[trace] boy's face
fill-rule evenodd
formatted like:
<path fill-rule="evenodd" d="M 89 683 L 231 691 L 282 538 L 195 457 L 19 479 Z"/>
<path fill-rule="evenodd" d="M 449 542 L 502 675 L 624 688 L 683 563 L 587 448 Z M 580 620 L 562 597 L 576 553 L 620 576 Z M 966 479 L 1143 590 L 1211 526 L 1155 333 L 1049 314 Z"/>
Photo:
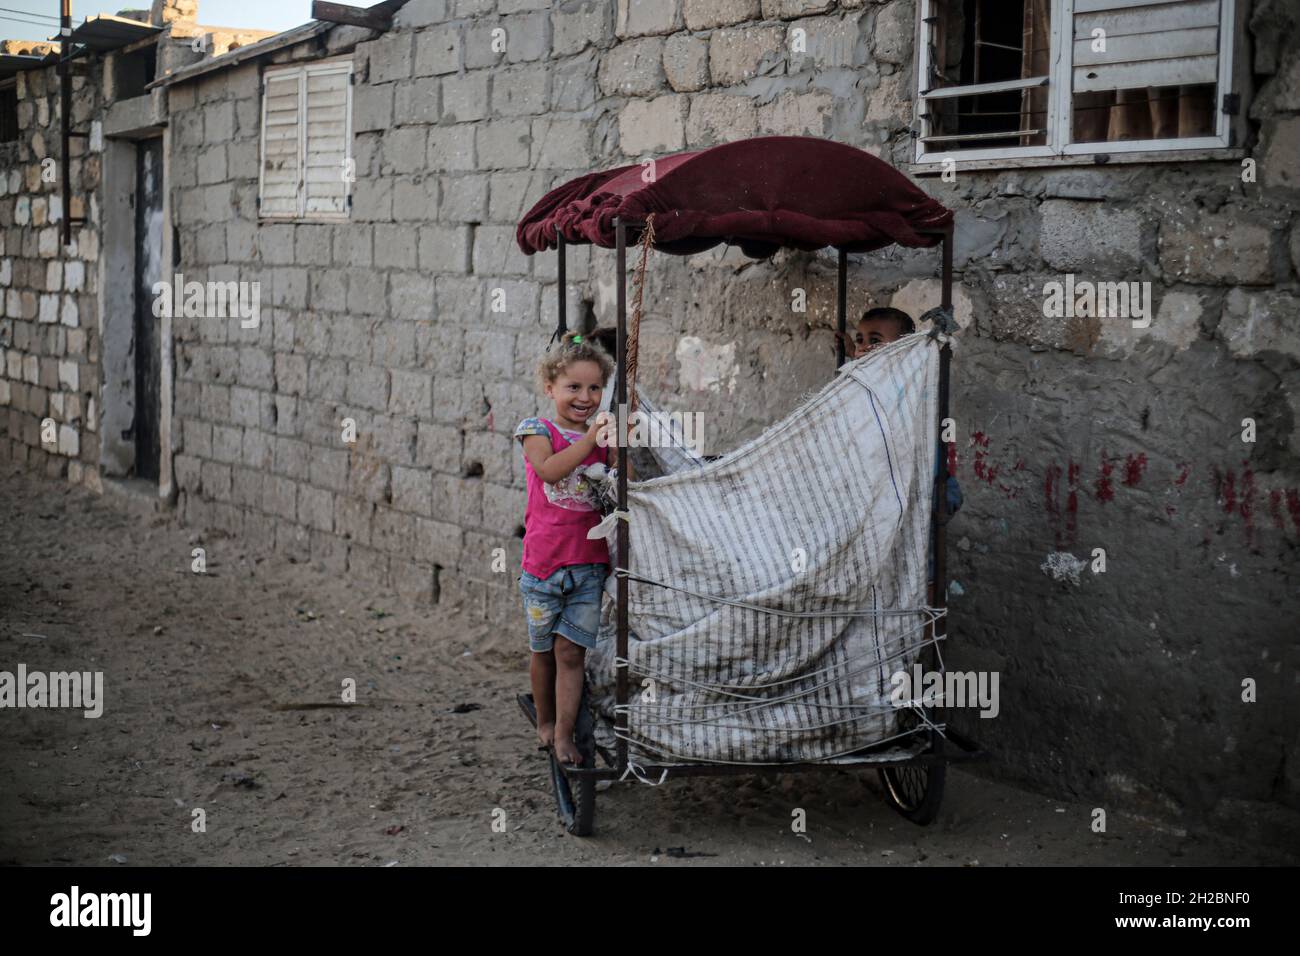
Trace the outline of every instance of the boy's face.
<path fill-rule="evenodd" d="M 860 357 L 881 346 L 897 340 L 902 336 L 902 324 L 895 319 L 879 319 L 863 320 L 858 323 L 855 341 L 857 348 L 854 357 Z"/>

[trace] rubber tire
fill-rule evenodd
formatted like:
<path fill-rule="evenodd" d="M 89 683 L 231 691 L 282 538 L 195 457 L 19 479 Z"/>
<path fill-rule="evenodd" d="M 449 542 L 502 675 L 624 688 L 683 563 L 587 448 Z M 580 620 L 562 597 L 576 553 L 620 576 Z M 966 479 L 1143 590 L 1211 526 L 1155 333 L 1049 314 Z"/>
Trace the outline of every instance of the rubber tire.
<path fill-rule="evenodd" d="M 914 823 L 924 826 L 930 824 L 937 816 L 943 797 L 947 768 L 944 763 L 880 768 L 879 773 L 886 802 L 900 814 Z M 931 731 L 931 752 L 941 755 L 943 748 L 943 736 Z"/>
<path fill-rule="evenodd" d="M 596 780 L 590 777 L 579 778 L 575 787 L 566 775 L 552 751 L 550 758 L 553 788 L 555 792 L 558 812 L 561 820 L 570 834 L 583 837 L 591 835 L 594 827 L 596 792 Z M 596 765 L 596 752 L 594 734 L 594 724 L 589 705 L 587 689 L 585 681 L 575 728 L 574 740 L 582 756 L 579 766 L 584 769 L 594 769 Z"/>

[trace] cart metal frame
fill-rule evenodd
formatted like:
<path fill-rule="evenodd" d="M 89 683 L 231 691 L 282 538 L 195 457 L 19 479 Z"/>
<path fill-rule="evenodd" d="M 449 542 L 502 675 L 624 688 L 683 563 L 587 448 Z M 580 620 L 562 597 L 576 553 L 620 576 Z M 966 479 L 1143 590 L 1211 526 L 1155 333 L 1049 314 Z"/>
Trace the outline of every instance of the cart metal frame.
<path fill-rule="evenodd" d="M 594 746 L 607 767 L 560 765 L 551 753 L 552 771 L 563 818 L 569 794 L 560 794 L 560 774 L 570 784 L 586 785 L 588 801 L 595 798 L 591 788 L 597 780 L 625 780 L 633 769 L 643 778 L 833 771 L 875 767 L 881 771 L 901 767 L 935 767 L 954 762 L 986 759 L 989 755 L 970 739 L 949 727 L 940 734 L 932 729 L 929 749 L 909 757 L 886 756 L 879 743 L 832 762 L 737 765 L 709 763 L 634 762 L 629 760 L 627 704 L 629 700 L 628 631 L 628 577 L 619 575 L 616 584 L 617 658 L 616 701 L 620 708 L 615 725 L 619 733 L 615 752 Z M 614 219 L 617 263 L 617 374 L 613 404 L 627 420 L 627 245 L 629 225 L 643 228 L 644 224 L 619 217 Z M 932 552 L 934 560 L 935 607 L 946 608 L 946 544 L 948 460 L 946 455 L 940 456 L 932 499 Z M 837 248 L 837 369 L 844 364 L 847 323 L 847 252 Z M 917 230 L 924 234 L 941 236 L 942 254 L 942 309 L 951 314 L 952 304 L 954 228 L 951 223 L 943 230 Z M 561 233 L 557 244 L 558 336 L 567 330 L 566 241 Z M 937 429 L 941 438 L 943 423 L 949 416 L 949 381 L 951 346 L 946 342 L 941 346 Z M 624 435 L 619 434 L 617 491 L 619 511 L 627 511 L 627 472 L 628 450 Z M 630 532 L 628 523 L 620 525 L 616 556 L 619 567 L 630 569 Z M 935 643 L 947 636 L 946 615 L 934 622 Z M 526 716 L 536 719 L 524 697 L 519 698 Z M 909 815 L 892 795 L 890 801 L 905 815 Z M 957 750 L 943 747 L 944 741 L 956 744 Z M 585 690 L 582 707 L 588 706 Z"/>

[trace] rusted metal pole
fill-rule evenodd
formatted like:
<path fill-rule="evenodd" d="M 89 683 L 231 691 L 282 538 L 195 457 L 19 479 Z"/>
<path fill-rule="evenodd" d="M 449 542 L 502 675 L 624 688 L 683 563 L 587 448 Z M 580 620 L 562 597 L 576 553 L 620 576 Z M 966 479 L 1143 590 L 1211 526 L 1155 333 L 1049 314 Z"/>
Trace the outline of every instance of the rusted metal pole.
<path fill-rule="evenodd" d="M 627 473 L 628 451 L 625 437 L 627 393 L 626 262 L 626 222 L 619 216 L 614 222 L 616 235 L 617 269 L 616 291 L 617 317 L 616 345 L 618 356 L 618 373 L 616 381 L 614 406 L 617 414 L 618 460 L 617 495 L 619 512 L 627 512 Z M 628 746 L 626 738 L 630 726 L 627 711 L 629 684 L 627 659 L 628 651 L 628 578 L 621 574 L 616 581 L 616 596 L 617 657 L 621 662 L 616 669 L 616 702 L 618 706 L 616 725 L 619 734 L 617 744 L 617 761 L 620 772 L 628 766 Z M 629 553 L 629 522 L 616 522 L 616 563 L 619 568 L 628 569 Z"/>
<path fill-rule="evenodd" d="M 846 359 L 845 338 L 847 323 L 847 253 L 841 248 L 838 252 L 837 285 L 837 327 L 838 331 L 836 347 L 836 369 L 843 365 Z"/>
<path fill-rule="evenodd" d="M 558 329 L 557 336 L 562 337 L 567 330 L 567 317 L 566 244 L 563 235 L 559 233 L 557 248 L 558 270 Z"/>
<path fill-rule="evenodd" d="M 943 344 L 940 354 L 938 409 L 938 429 L 940 453 L 936 478 L 933 525 L 934 585 L 934 607 L 946 608 L 946 525 L 948 518 L 947 487 L 948 473 L 948 445 L 943 441 L 944 423 L 950 414 L 949 389 L 951 345 Z M 950 223 L 945 232 L 942 247 L 942 307 L 947 311 L 952 311 L 953 257 L 953 227 Z M 936 639 L 946 634 L 946 619 L 941 618 L 936 624 L 934 635 Z"/>
<path fill-rule="evenodd" d="M 71 51 L 71 0 L 61 0 L 60 27 L 60 52 L 58 64 L 58 74 L 60 79 L 61 147 L 62 243 L 65 247 L 71 243 L 71 213 L 70 158 L 71 96 L 69 62 Z"/>

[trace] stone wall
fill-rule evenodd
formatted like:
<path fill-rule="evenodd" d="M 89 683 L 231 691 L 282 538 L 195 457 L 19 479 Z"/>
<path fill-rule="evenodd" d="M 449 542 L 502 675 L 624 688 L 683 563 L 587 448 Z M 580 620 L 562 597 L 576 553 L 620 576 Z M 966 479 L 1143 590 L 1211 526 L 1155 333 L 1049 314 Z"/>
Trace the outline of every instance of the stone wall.
<path fill-rule="evenodd" d="M 0 458 L 22 462 L 49 475 L 97 486 L 99 357 L 96 299 L 98 230 L 94 222 L 72 228 L 72 244 L 65 248 L 60 242 L 64 214 L 58 156 L 60 136 L 58 78 L 53 67 L 17 73 L 19 140 L 0 145 L 0 354 Z M 100 184 L 100 157 L 88 153 L 86 139 L 72 140 L 71 176 L 75 215 L 94 207 Z M 91 76 L 73 76 L 73 127 L 84 131 L 99 105 L 100 72 L 97 66 Z M 54 427 L 43 432 L 42 423 L 51 419 Z"/>
<path fill-rule="evenodd" d="M 541 409 L 531 371 L 556 322 L 556 256 L 524 257 L 513 240 L 517 218 L 551 186 L 589 170 L 764 133 L 829 136 L 903 165 L 911 158 L 913 0 L 565 0 L 412 0 L 383 37 L 345 27 L 271 59 L 354 56 L 354 206 L 346 224 L 258 222 L 258 64 L 244 65 L 172 87 L 172 206 L 185 278 L 259 281 L 264 305 L 259 329 L 204 318 L 176 320 L 175 468 L 180 514 L 193 526 L 221 528 L 339 574 L 353 575 L 520 632 L 515 570 L 525 509 L 521 460 L 510 435 L 518 420 Z M 999 719 L 955 718 L 997 755 L 988 772 L 1164 818 L 1208 819 L 1273 840 L 1300 799 L 1294 622 L 1300 507 L 1300 333 L 1296 325 L 1300 244 L 1294 213 L 1300 180 L 1300 35 L 1285 3 L 1256 2 L 1250 23 L 1258 89 L 1248 102 L 1257 181 L 1244 183 L 1239 160 L 960 172 L 951 184 L 929 177 L 922 186 L 957 211 L 957 313 L 964 326 L 952 372 L 964 508 L 951 525 L 951 667 L 997 669 L 1002 693 Z M 760 263 L 718 248 L 693 258 L 651 257 L 640 381 L 673 408 L 705 413 L 710 453 L 754 436 L 833 374 L 834 255 L 784 253 Z M 1043 318 L 1043 286 L 1070 273 L 1097 281 L 1151 281 L 1157 311 L 1149 328 Z M 896 250 L 850 259 L 850 312 L 889 302 L 918 313 L 938 301 L 937 252 Z M 570 248 L 569 316 L 613 321 L 613 253 Z M 1244 679 L 1257 681 L 1259 704 L 1241 702 Z M 789 52 L 795 28 L 808 35 L 807 53 Z M 807 313 L 791 311 L 795 289 L 807 292 Z M 1241 441 L 1244 418 L 1255 420 L 1256 442 Z M 347 418 L 358 425 L 355 445 L 341 440 Z M 1090 570 L 1100 547 L 1106 571 Z"/>

